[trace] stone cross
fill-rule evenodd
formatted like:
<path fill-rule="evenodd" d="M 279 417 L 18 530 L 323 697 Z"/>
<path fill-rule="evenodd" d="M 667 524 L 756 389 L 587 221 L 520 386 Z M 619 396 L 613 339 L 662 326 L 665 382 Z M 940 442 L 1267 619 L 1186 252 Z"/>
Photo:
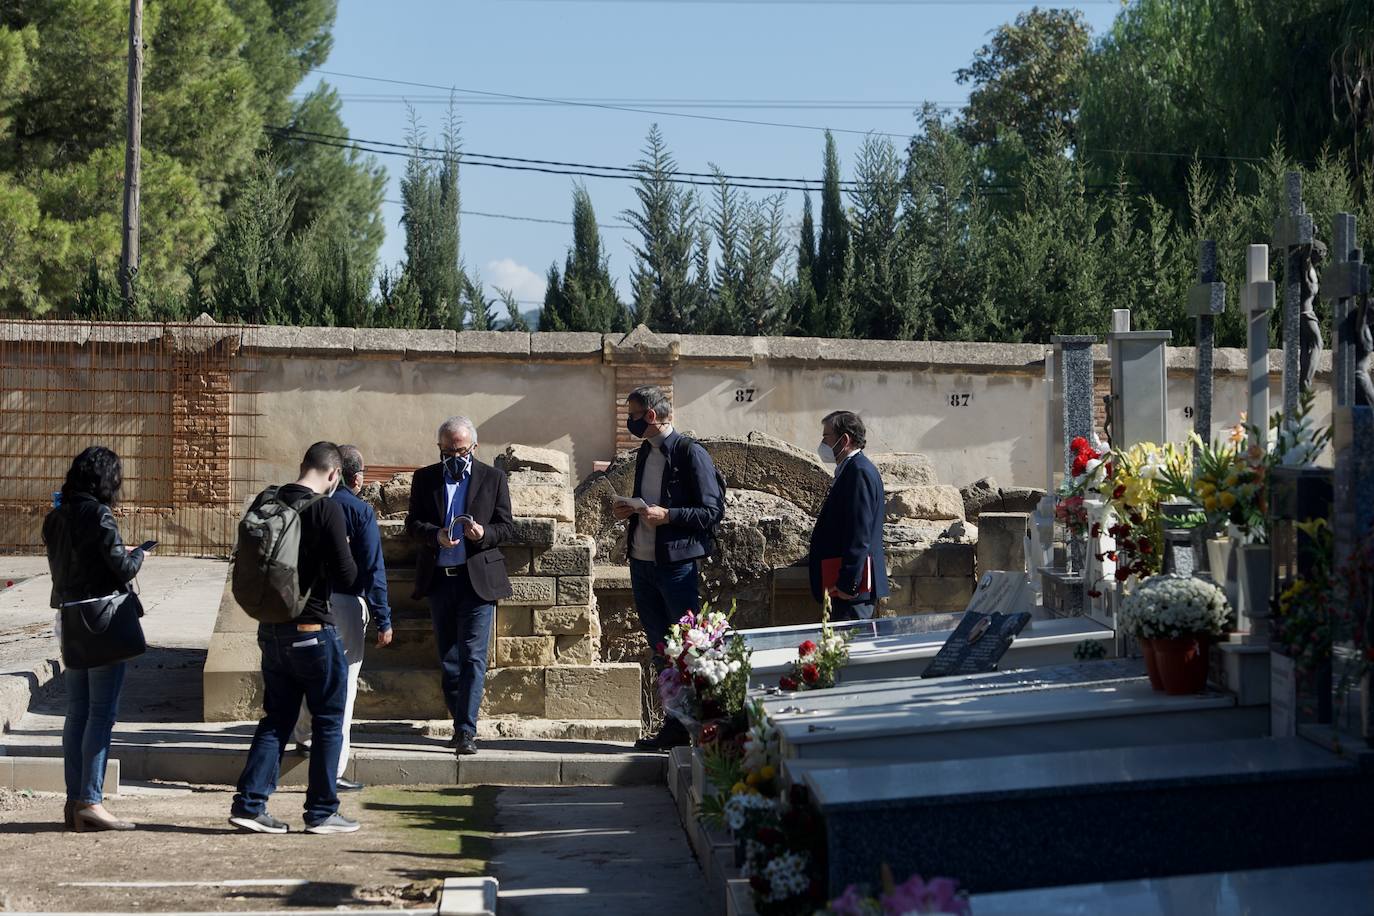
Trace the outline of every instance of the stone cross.
<path fill-rule="evenodd" d="M 1334 219 L 1332 262 L 1322 274 L 1321 291 L 1332 303 L 1334 336 L 1332 353 L 1334 406 L 1343 407 L 1355 404 L 1357 361 L 1357 349 L 1362 329 L 1358 326 L 1360 317 L 1359 298 L 1368 293 L 1370 286 L 1369 269 L 1361 260 L 1362 254 L 1357 240 L 1355 216 L 1341 212 Z"/>
<path fill-rule="evenodd" d="M 1269 245 L 1248 245 L 1246 264 L 1246 282 L 1241 294 L 1241 306 L 1247 321 L 1248 384 L 1248 420 L 1257 430 L 1261 447 L 1267 448 L 1269 404 L 1269 316 L 1275 302 L 1275 283 L 1268 279 Z"/>
<path fill-rule="evenodd" d="M 1211 441 L 1211 412 L 1213 396 L 1213 363 L 1215 339 L 1215 317 L 1223 312 L 1225 307 L 1225 284 L 1218 278 L 1216 241 L 1204 239 L 1199 245 L 1199 283 L 1192 287 L 1189 294 L 1188 310 L 1196 319 L 1197 332 L 1194 395 L 1194 430 L 1204 444 Z"/>
<path fill-rule="evenodd" d="M 1283 408 L 1285 420 L 1295 418 L 1298 410 L 1299 398 L 1301 355 L 1300 348 L 1300 320 L 1302 273 L 1305 269 L 1303 251 L 1304 247 L 1311 246 L 1315 239 L 1312 217 L 1306 211 L 1302 201 L 1300 172 L 1288 172 L 1286 179 L 1286 200 L 1287 214 L 1276 219 L 1273 242 L 1274 246 L 1285 253 L 1284 288 L 1282 324 L 1283 368 Z"/>

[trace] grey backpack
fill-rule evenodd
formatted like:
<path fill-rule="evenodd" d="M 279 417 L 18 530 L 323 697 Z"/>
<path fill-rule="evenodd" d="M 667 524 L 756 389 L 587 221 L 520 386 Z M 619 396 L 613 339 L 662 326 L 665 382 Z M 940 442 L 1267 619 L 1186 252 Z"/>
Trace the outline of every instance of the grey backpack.
<path fill-rule="evenodd" d="M 290 504 L 279 497 L 278 486 L 266 489 L 256 498 L 239 524 L 237 542 L 231 561 L 231 589 L 236 601 L 250 617 L 265 623 L 287 623 L 297 618 L 303 611 L 307 595 L 302 593 L 298 567 L 303 529 L 301 515 L 307 508 L 325 497 L 317 494 Z"/>

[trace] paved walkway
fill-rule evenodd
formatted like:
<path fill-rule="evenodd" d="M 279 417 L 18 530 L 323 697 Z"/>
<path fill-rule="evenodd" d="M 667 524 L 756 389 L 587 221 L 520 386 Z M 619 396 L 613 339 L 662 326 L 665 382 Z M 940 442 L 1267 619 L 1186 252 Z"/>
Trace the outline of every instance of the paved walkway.
<path fill-rule="evenodd" d="M 703 916 L 714 911 L 714 903 L 703 899 L 704 878 L 691 852 L 669 792 L 662 787 L 557 788 L 523 788 L 502 790 L 496 800 L 496 832 L 492 838 L 490 872 L 499 880 L 501 916 L 604 916 L 608 914 L 653 914 L 657 916 Z"/>

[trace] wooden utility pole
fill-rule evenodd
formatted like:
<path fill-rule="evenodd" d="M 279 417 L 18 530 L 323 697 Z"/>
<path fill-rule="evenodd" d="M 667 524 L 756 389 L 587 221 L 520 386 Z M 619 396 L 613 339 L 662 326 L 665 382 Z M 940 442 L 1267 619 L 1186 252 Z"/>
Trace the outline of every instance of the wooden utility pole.
<path fill-rule="evenodd" d="M 142 20 L 142 0 L 130 0 L 127 106 L 127 135 L 123 221 L 123 236 L 119 276 L 122 294 L 126 302 L 132 302 L 134 297 L 134 281 L 139 267 L 141 137 L 141 90 L 143 63 Z"/>

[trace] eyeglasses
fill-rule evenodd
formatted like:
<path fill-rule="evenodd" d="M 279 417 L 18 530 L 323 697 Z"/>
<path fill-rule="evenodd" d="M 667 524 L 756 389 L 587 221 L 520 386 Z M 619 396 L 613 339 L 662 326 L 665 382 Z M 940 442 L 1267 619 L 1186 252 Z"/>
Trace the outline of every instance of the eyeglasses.
<path fill-rule="evenodd" d="M 466 457 L 472 453 L 473 447 L 461 448 L 445 448 L 440 445 L 439 450 L 441 455 L 445 457 Z"/>

